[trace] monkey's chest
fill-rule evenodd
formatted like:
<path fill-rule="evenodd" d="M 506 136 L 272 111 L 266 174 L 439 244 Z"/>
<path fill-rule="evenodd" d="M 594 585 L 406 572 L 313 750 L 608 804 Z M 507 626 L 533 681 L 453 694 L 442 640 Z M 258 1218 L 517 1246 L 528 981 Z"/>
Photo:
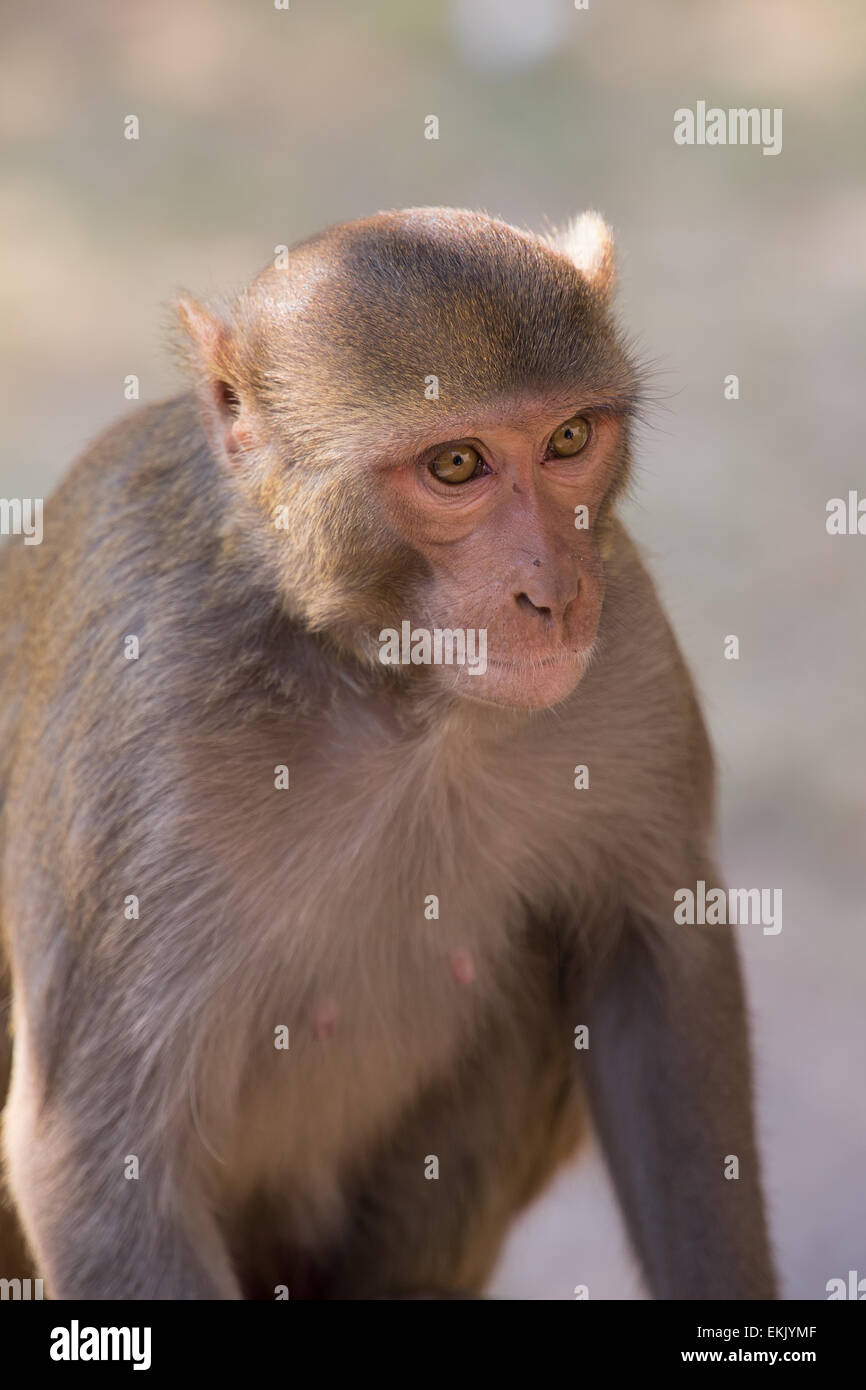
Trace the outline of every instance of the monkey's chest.
<path fill-rule="evenodd" d="M 310 858 L 306 858 L 304 889 L 289 875 L 280 898 L 286 905 L 286 960 L 275 968 L 271 991 L 286 1021 L 285 1057 L 286 1089 L 299 1096 L 304 1089 L 333 1090 L 344 1111 L 357 1095 L 365 1112 L 377 1109 L 378 1097 L 409 1091 L 452 1062 L 482 1024 L 486 1013 L 516 972 L 515 950 L 522 934 L 523 910 L 506 883 L 479 876 L 407 846 L 405 856 L 382 845 L 367 858 L 323 863 L 314 894 L 309 885 Z"/>
<path fill-rule="evenodd" d="M 342 1182 L 431 1086 L 461 1071 L 493 1017 L 509 1017 L 525 989 L 526 901 L 538 907 L 553 878 L 549 864 L 563 862 L 562 844 L 555 841 L 556 810 L 520 776 L 483 779 L 454 761 L 444 769 L 421 748 L 400 759 L 373 744 L 359 754 L 357 740 L 343 761 L 335 748 L 326 759 L 299 755 L 292 760 L 289 789 L 263 797 L 260 783 L 244 802 L 240 776 L 224 820 L 221 852 L 231 859 L 232 896 L 247 956 L 233 992 L 256 1000 L 255 1015 L 247 1018 L 244 1044 L 248 1058 L 240 1099 L 225 1152 L 227 1177 L 237 1190 L 303 1191 L 306 1212 L 338 1211 Z"/>
<path fill-rule="evenodd" d="M 261 1187 L 303 1194 L 303 1207 L 293 1214 L 296 1228 L 311 1220 L 317 1229 L 337 1219 L 343 1182 L 430 1086 L 456 1072 L 475 1047 L 488 1019 L 517 989 L 521 968 L 519 949 L 525 930 L 524 914 L 507 873 L 473 871 L 472 856 L 436 854 L 433 845 L 384 833 L 361 853 L 324 856 L 308 840 L 274 881 L 273 903 L 282 905 L 281 945 L 273 920 L 264 932 L 274 945 L 249 1044 L 250 1056 L 230 1161 L 233 1181 L 249 1192 Z"/>

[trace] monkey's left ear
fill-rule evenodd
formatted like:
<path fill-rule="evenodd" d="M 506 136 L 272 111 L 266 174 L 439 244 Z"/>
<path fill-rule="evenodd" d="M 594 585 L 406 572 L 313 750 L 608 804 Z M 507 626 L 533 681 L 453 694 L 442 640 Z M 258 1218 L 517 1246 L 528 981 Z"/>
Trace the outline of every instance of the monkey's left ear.
<path fill-rule="evenodd" d="M 572 219 L 564 230 L 557 232 L 546 238 L 551 246 L 572 261 L 591 286 L 605 297 L 611 293 L 615 276 L 615 262 L 612 231 L 597 212 L 588 211 Z"/>
<path fill-rule="evenodd" d="M 218 455 L 232 462 L 239 453 L 254 442 L 247 414 L 243 409 L 238 370 L 228 328 L 223 320 L 205 309 L 189 296 L 182 296 L 175 306 L 178 318 L 187 335 L 189 347 L 185 354 L 190 361 L 197 378 L 203 425 L 211 446 Z"/>

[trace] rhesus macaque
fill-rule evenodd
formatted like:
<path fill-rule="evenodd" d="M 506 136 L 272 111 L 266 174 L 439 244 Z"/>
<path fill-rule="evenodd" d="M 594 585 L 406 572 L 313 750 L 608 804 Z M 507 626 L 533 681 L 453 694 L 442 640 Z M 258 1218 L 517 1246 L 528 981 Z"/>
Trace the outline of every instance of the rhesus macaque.
<path fill-rule="evenodd" d="M 711 860 L 712 758 L 690 678 L 640 558 L 614 512 L 629 473 L 631 423 L 642 402 L 641 377 L 611 317 L 611 234 L 593 213 L 544 239 L 470 212 L 435 209 L 385 214 L 311 236 L 219 313 L 180 301 L 196 390 L 125 416 L 84 454 L 47 506 L 42 546 L 5 545 L 0 570 L 0 794 L 3 802 L 0 906 L 12 985 L 12 1074 L 4 1128 L 9 1190 L 46 1289 L 57 1298 L 190 1299 L 257 1297 L 450 1297 L 483 1293 L 513 1219 L 575 1150 L 588 1101 L 650 1290 L 657 1298 L 760 1298 L 774 1295 L 751 1111 L 749 1054 L 739 969 L 729 929 L 676 925 L 674 892 L 717 877 Z M 486 633 L 485 662 L 433 661 L 415 633 Z M 384 662 L 383 635 L 408 623 L 416 661 Z"/>

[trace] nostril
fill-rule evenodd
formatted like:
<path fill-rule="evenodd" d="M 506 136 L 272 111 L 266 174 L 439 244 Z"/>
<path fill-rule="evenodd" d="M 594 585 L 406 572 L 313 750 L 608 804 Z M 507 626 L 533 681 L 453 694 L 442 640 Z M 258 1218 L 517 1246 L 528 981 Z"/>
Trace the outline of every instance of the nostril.
<path fill-rule="evenodd" d="M 520 593 L 516 595 L 516 601 L 519 607 L 527 611 L 547 619 L 552 618 L 552 613 L 550 607 L 537 605 L 524 593 Z"/>

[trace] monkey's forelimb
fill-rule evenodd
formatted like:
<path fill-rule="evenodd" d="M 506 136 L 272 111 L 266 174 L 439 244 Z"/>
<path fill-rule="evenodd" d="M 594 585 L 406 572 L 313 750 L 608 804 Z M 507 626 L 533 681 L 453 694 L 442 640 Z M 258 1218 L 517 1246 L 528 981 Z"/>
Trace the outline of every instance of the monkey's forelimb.
<path fill-rule="evenodd" d="M 85 1111 L 69 1096 L 37 1083 L 38 1069 L 28 1051 L 24 1028 L 17 1028 L 12 1085 L 4 1119 L 6 1156 L 17 1203 L 33 1247 L 38 1271 L 51 1298 L 173 1300 L 238 1299 L 241 1294 L 214 1219 L 171 1157 L 150 1154 L 138 1180 L 126 1180 L 116 1149 L 117 1118 L 113 1112 L 99 1113 L 97 1096 Z"/>
<path fill-rule="evenodd" d="M 672 915 L 653 919 L 636 911 L 628 913 L 620 936 L 586 1005 L 591 1030 L 587 1061 L 591 1105 L 634 1245 L 654 1297 L 668 1299 L 773 1299 L 776 1289 L 761 1191 L 752 1113 L 751 1074 L 741 976 L 734 943 L 728 927 L 677 925 L 673 920 Z M 682 885 L 700 879 L 719 882 L 703 869 L 681 878 Z"/>

